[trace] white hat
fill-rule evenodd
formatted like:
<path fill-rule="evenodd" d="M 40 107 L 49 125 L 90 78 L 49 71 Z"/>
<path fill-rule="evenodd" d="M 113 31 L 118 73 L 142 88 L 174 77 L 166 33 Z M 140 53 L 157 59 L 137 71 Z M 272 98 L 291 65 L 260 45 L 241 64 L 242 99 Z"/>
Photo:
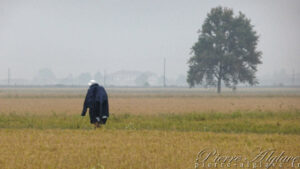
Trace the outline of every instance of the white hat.
<path fill-rule="evenodd" d="M 89 80 L 91 81 L 87 84 L 90 86 L 97 83 L 95 80 Z"/>

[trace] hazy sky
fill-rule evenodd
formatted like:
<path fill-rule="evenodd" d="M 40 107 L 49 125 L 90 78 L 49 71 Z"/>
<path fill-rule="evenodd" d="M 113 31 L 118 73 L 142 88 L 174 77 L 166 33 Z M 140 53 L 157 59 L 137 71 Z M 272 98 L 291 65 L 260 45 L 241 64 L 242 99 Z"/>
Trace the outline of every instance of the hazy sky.
<path fill-rule="evenodd" d="M 166 57 L 167 63 L 167 73 L 169 77 L 185 74 L 188 68 L 187 61 L 190 56 L 190 49 L 198 37 L 197 31 L 201 28 L 207 13 L 214 7 L 220 5 L 233 8 L 235 12 L 242 11 L 249 18 L 260 36 L 259 49 L 263 51 L 263 64 L 259 68 L 259 75 L 267 74 L 284 68 L 289 74 L 294 70 L 299 73 L 300 53 L 300 0 L 250 0 L 246 1 L 234 0 L 219 1 L 214 0 L 117 0 L 28 0 L 0 0 L 0 79 L 6 79 L 8 66 L 11 70 L 13 78 L 33 78 L 40 68 L 50 68 L 59 77 L 64 77 L 71 73 L 75 76 L 82 72 L 92 72 L 100 71 L 113 72 L 119 70 L 129 70 L 152 71 L 158 74 L 162 73 L 163 58 Z"/>

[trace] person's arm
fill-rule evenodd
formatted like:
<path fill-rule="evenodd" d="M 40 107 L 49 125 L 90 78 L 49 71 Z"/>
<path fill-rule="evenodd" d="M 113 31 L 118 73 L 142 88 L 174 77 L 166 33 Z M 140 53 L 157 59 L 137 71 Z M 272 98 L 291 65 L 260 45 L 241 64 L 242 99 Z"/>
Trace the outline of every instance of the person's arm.
<path fill-rule="evenodd" d="M 109 118 L 109 102 L 107 97 L 107 115 Z"/>
<path fill-rule="evenodd" d="M 83 110 L 82 111 L 81 116 L 85 116 L 88 106 L 88 101 L 89 95 L 90 91 L 89 93 L 90 90 L 87 91 L 89 92 L 87 92 L 83 106 Z"/>
<path fill-rule="evenodd" d="M 104 88 L 104 97 L 106 101 L 105 102 L 105 110 L 104 110 L 107 117 L 109 117 L 109 105 L 108 96 Z"/>

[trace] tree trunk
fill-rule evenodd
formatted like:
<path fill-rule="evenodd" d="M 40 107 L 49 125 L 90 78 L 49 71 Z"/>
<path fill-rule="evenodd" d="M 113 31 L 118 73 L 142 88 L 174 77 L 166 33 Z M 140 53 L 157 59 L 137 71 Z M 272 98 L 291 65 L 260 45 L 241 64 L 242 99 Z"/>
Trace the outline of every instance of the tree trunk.
<path fill-rule="evenodd" d="M 218 82 L 217 91 L 220 95 L 221 92 L 221 78 L 218 78 Z"/>
<path fill-rule="evenodd" d="M 217 78 L 218 82 L 217 89 L 218 94 L 222 93 L 221 92 L 221 82 L 223 75 L 222 67 L 222 63 L 220 61 L 219 66 L 219 70 Z"/>

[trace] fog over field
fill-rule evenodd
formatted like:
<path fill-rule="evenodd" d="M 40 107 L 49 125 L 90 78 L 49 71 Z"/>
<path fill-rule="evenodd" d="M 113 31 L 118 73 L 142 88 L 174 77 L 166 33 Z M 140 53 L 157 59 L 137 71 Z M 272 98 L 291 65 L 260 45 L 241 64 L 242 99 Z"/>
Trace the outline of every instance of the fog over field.
<path fill-rule="evenodd" d="M 232 8 L 236 14 L 240 11 L 250 18 L 254 28 L 260 36 L 258 47 L 263 53 L 262 58 L 263 64 L 259 65 L 257 75 L 262 85 L 300 85 L 300 50 L 299 46 L 300 42 L 300 0 L 268 0 L 262 1 L 258 0 L 248 1 L 228 0 L 224 1 L 212 0 L 201 1 L 197 0 L 171 0 L 159 1 L 117 0 L 109 1 L 51 0 L 38 1 L 34 0 L 0 0 L 0 85 L 7 84 L 8 68 L 10 72 L 11 84 L 84 84 L 87 79 L 96 77 L 103 80 L 106 75 L 106 83 L 113 85 L 143 85 L 141 74 L 151 77 L 148 81 L 150 85 L 162 85 L 163 65 L 163 60 L 166 59 L 166 75 L 168 84 L 185 86 L 188 67 L 187 62 L 190 57 L 191 48 L 198 38 L 198 31 L 211 8 L 221 5 L 222 6 Z M 47 80 L 40 78 L 47 75 Z"/>
<path fill-rule="evenodd" d="M 122 0 L 0 0 L 0 169 L 7 169 L 136 169 L 237 168 L 300 169 L 300 47 L 300 0 Z"/>

